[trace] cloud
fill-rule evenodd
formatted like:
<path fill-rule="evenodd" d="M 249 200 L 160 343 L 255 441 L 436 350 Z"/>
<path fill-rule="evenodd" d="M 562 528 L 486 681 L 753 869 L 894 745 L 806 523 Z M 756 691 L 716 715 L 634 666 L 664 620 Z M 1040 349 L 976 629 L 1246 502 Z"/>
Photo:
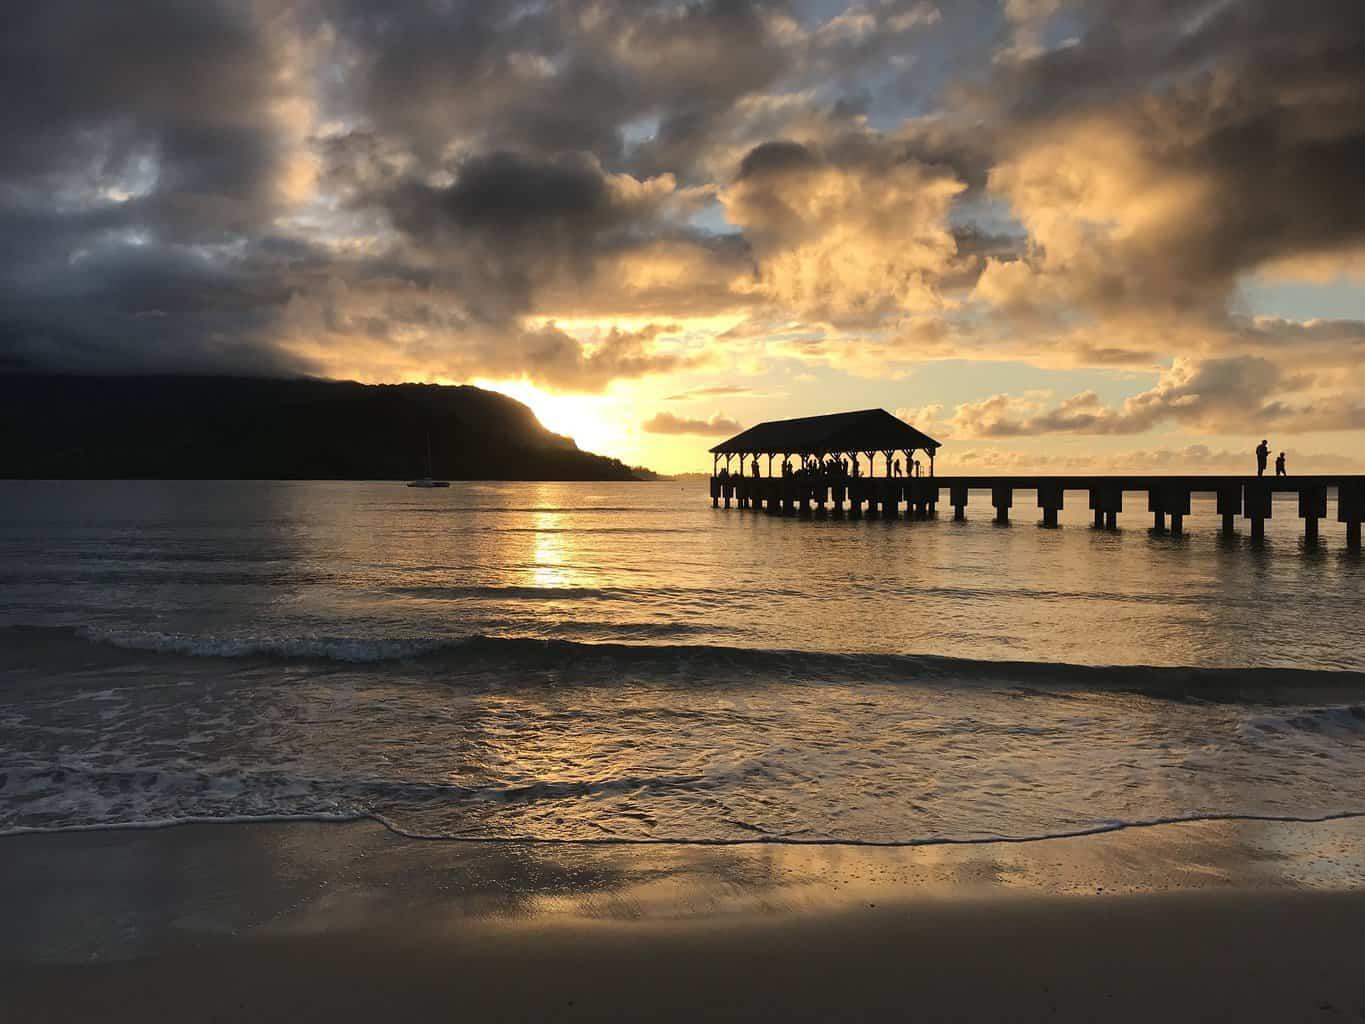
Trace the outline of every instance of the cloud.
<path fill-rule="evenodd" d="M 1138 434 L 1172 421 L 1188 429 L 1219 433 L 1254 433 L 1271 427 L 1293 432 L 1355 430 L 1365 427 L 1365 407 L 1353 394 L 1336 392 L 1311 375 L 1287 373 L 1271 361 L 1252 356 L 1194 360 L 1179 356 L 1153 387 L 1109 407 L 1093 389 L 1077 393 L 1050 407 L 1036 399 L 1003 393 L 957 405 L 950 422 L 952 433 L 960 437 L 991 438 L 1033 437 L 1051 434 L 1113 435 Z"/>
<path fill-rule="evenodd" d="M 782 309 L 834 320 L 864 320 L 894 311 L 912 312 L 939 308 L 941 304 L 937 281 L 954 267 L 957 255 L 955 238 L 947 223 L 951 202 L 965 187 L 950 169 L 904 158 L 896 149 L 871 136 L 850 137 L 825 151 L 790 141 L 773 141 L 756 147 L 743 157 L 737 178 L 720 195 L 728 220 L 739 226 L 753 250 L 756 266 L 754 291 Z"/>
<path fill-rule="evenodd" d="M 665 397 L 664 401 L 692 401 L 705 398 L 726 397 L 768 397 L 772 394 L 765 390 L 743 385 L 720 385 L 695 388 Z"/>
<path fill-rule="evenodd" d="M 931 403 L 918 407 L 903 407 L 895 410 L 895 416 L 938 440 L 944 440 L 951 436 L 951 425 L 939 420 L 945 407 L 940 403 Z"/>
<path fill-rule="evenodd" d="M 90 4 L 55 0 L 13 11 L 0 50 L 8 75 L 0 102 L 9 144 L 0 155 L 0 366 L 74 369 L 333 374 L 371 379 L 488 377 L 583 391 L 718 362 L 755 374 L 787 360 L 874 378 L 896 377 L 918 361 L 951 357 L 1157 374 L 1152 388 L 1116 404 L 1083 392 L 1050 404 L 1017 395 L 982 396 L 941 417 L 935 428 L 999 436 L 1137 433 L 1170 424 L 1196 431 L 1264 421 L 1281 430 L 1355 430 L 1365 398 L 1352 376 L 1365 348 L 1365 323 L 1244 317 L 1237 312 L 1246 281 L 1359 274 L 1365 259 L 1365 213 L 1356 179 L 1365 157 L 1365 8 L 1353 0 L 1287 6 L 1274 0 L 962 0 L 860 0 L 814 5 L 785 0 L 611 0 L 503 5 L 465 0 L 401 6 L 375 0 Z"/>
<path fill-rule="evenodd" d="M 999 159 L 990 176 L 990 190 L 1006 200 L 1030 234 L 1031 252 L 1019 261 L 991 260 L 977 294 L 994 305 L 1078 304 L 1101 314 L 1222 312 L 1240 275 L 1279 260 L 1355 251 L 1365 244 L 1365 208 L 1345 199 L 1365 153 L 1365 122 L 1356 99 L 1365 88 L 1365 66 L 1351 55 L 1365 40 L 1365 17 L 1359 4 L 1327 1 L 1307 15 L 1265 0 L 1217 5 L 1187 0 L 1090 3 L 1072 11 L 1086 28 L 1075 42 L 999 68 L 988 102 L 1000 119 Z M 1010 4 L 1034 18 L 1052 13 L 1052 4 Z"/>
<path fill-rule="evenodd" d="M 268 335 L 270 309 L 285 298 L 273 274 L 281 255 L 274 234 L 275 220 L 313 184 L 313 164 L 307 150 L 308 59 L 287 11 L 272 19 L 253 18 L 246 5 L 209 2 L 191 5 L 146 0 L 137 4 L 102 6 L 56 0 L 9 12 L 0 52 L 8 77 L 0 105 L 9 142 L 0 158 L 0 364 L 90 370 L 184 369 L 200 372 L 292 372 L 309 368 L 278 349 Z"/>
<path fill-rule="evenodd" d="M 708 420 L 680 417 L 670 412 L 661 411 L 642 424 L 642 430 L 653 434 L 684 435 L 725 436 L 738 433 L 745 428 L 735 420 L 717 413 Z"/>

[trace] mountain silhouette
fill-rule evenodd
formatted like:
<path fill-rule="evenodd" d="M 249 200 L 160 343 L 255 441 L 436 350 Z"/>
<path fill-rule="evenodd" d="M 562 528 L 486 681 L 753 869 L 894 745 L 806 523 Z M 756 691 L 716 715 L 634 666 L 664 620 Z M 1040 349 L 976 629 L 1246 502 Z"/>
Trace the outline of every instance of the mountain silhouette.
<path fill-rule="evenodd" d="M 574 440 L 545 430 L 529 407 L 502 394 L 474 387 L 421 384 L 375 385 L 324 380 L 166 375 L 144 376 L 96 376 L 9 374 L 0 376 L 0 478 L 297 479 L 407 479 L 427 474 L 427 438 L 431 439 L 432 475 L 449 479 L 560 480 L 629 480 L 637 477 L 619 461 L 579 450 Z"/>

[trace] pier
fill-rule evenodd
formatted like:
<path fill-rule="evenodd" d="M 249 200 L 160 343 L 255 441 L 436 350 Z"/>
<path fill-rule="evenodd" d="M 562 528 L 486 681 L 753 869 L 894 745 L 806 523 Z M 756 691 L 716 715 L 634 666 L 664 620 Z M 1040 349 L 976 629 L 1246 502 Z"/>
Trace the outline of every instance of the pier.
<path fill-rule="evenodd" d="M 954 520 L 966 520 L 973 496 L 988 497 L 990 515 L 996 523 L 1009 524 L 1017 491 L 1034 494 L 1042 528 L 1056 528 L 1068 497 L 1086 501 L 1096 529 L 1116 530 L 1121 513 L 1145 513 L 1154 531 L 1178 536 L 1185 532 L 1194 495 L 1214 496 L 1223 536 L 1236 535 L 1238 518 L 1244 520 L 1254 541 L 1263 540 L 1276 494 L 1295 493 L 1306 542 L 1315 543 L 1329 511 L 1329 493 L 1335 492 L 1335 520 L 1345 526 L 1347 548 L 1360 551 L 1365 514 L 1365 475 L 1335 474 L 1285 477 L 1226 475 L 934 475 L 934 459 L 940 444 L 882 409 L 760 424 L 711 449 L 714 460 L 709 492 L 714 506 L 805 518 L 937 519 L 940 504 L 952 507 Z"/>

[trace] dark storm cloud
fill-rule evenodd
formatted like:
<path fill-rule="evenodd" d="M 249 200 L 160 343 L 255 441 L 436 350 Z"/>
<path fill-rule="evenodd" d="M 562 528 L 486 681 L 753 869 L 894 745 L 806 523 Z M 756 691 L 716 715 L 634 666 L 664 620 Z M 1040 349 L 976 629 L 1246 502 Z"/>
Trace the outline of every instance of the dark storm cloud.
<path fill-rule="evenodd" d="M 1079 187 L 1111 181 L 1137 224 L 1091 269 L 1068 266 L 1068 273 L 1089 277 L 1082 299 L 1096 305 L 1153 304 L 1179 310 L 1222 305 L 1239 275 L 1264 264 L 1365 246 L 1365 198 L 1358 186 L 1365 144 L 1365 6 L 1353 0 L 1325 0 L 1305 7 L 1264 0 L 1217 4 L 1187 0 L 1094 3 L 1077 8 L 1085 29 L 1075 43 L 1001 68 L 984 103 L 998 123 L 997 182 L 1025 217 L 1076 201 L 1077 167 L 1087 149 L 1112 151 L 1113 166 L 1083 169 Z M 1048 147 L 1051 167 L 1027 167 L 1029 155 Z M 1171 216 L 1151 215 L 1163 203 L 1171 204 Z M 1177 206 L 1181 189 L 1189 199 Z"/>
<path fill-rule="evenodd" d="M 785 140 L 779 140 L 758 145 L 748 152 L 740 163 L 738 176 L 739 180 L 743 180 L 766 175 L 779 174 L 789 170 L 809 168 L 818 162 L 807 147 L 797 142 Z"/>
<path fill-rule="evenodd" d="M 529 227 L 563 223 L 590 227 L 594 220 L 603 219 L 610 205 L 609 193 L 602 175 L 595 167 L 581 160 L 558 163 L 535 163 L 509 153 L 494 153 L 472 159 L 465 164 L 456 183 L 442 195 L 440 205 L 462 227 L 481 230 L 524 230 Z"/>
<path fill-rule="evenodd" d="M 14 7 L 0 43 L 0 365 L 283 371 L 324 367 L 350 373 L 520 376 L 585 390 L 698 362 L 646 323 L 738 314 L 752 339 L 770 322 L 812 339 L 802 357 L 826 359 L 837 346 L 875 355 L 874 332 L 944 337 L 939 355 L 970 333 L 976 357 L 995 353 L 1083 365 L 1144 363 L 1181 345 L 1197 360 L 1182 371 L 1202 383 L 1223 360 L 1248 352 L 1275 364 L 1284 387 L 1296 356 L 1326 374 L 1359 360 L 1358 325 L 1241 324 L 1228 310 L 1248 272 L 1365 251 L 1365 61 L 1365 4 L 1335 0 L 1295 6 L 1269 0 L 1017 0 L 947 4 L 894 0 L 815 4 L 783 0 L 545 0 L 536 3 L 297 0 L 292 3 L 56 0 Z M 1109 419 L 1086 401 L 1053 420 L 1036 410 L 1007 420 L 1067 430 L 1156 422 L 1145 409 Z M 595 320 L 593 338 L 554 324 Z M 637 328 L 610 334 L 613 318 Z"/>
<path fill-rule="evenodd" d="M 8 10 L 0 42 L 0 120 L 8 140 L 0 155 L 0 350 L 6 364 L 110 370 L 158 367 L 276 372 L 293 365 L 257 333 L 268 319 L 263 310 L 282 296 L 241 259 L 217 261 L 202 246 L 237 245 L 243 254 L 257 246 L 280 207 L 288 156 L 274 105 L 282 98 L 275 65 L 278 43 L 244 4 L 151 2 L 103 5 L 57 0 Z"/>
<path fill-rule="evenodd" d="M 597 273 L 599 263 L 616 252 L 642 249 L 665 233 L 660 207 L 674 196 L 671 180 L 643 183 L 625 176 L 612 178 L 590 155 L 574 153 L 551 158 L 531 158 L 506 151 L 472 157 L 457 167 L 455 182 L 445 187 L 406 181 L 386 192 L 365 197 L 383 204 L 392 222 L 410 244 L 437 256 L 477 317 L 490 321 L 503 321 L 532 311 L 537 293 L 566 278 L 585 286 Z"/>
<path fill-rule="evenodd" d="M 544 154 L 592 151 L 606 166 L 617 168 L 623 157 L 622 129 L 635 118 L 657 117 L 660 140 L 677 136 L 693 140 L 661 168 L 636 168 L 647 176 L 666 170 L 678 173 L 710 139 L 710 128 L 736 99 L 772 84 L 790 62 L 766 17 L 790 5 L 774 0 L 711 0 L 686 4 L 645 0 L 565 0 L 514 7 L 477 0 L 439 5 L 394 5 L 373 0 L 354 0 L 334 7 L 332 20 L 352 69 L 337 101 L 407 144 L 426 161 L 438 160 L 451 136 L 459 136 L 480 149 L 509 149 Z"/>

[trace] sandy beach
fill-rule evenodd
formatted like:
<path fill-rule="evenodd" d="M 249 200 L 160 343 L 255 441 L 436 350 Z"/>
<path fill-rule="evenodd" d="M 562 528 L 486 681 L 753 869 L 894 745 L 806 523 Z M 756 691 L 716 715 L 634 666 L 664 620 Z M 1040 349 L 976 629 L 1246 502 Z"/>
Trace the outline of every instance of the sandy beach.
<path fill-rule="evenodd" d="M 1360 972 L 1359 925 L 1365 906 L 1365 823 L 1355 819 L 1314 825 L 1222 822 L 1132 829 L 1104 835 L 1026 843 L 908 848 L 454 843 L 403 839 L 373 824 L 210 825 L 154 830 L 9 837 L 0 841 L 0 896 L 6 909 L 0 945 L 7 1020 L 350 1020 L 855 1019 L 911 1015 L 933 1020 L 1357 1020 L 1365 1017 L 1365 973 Z"/>

